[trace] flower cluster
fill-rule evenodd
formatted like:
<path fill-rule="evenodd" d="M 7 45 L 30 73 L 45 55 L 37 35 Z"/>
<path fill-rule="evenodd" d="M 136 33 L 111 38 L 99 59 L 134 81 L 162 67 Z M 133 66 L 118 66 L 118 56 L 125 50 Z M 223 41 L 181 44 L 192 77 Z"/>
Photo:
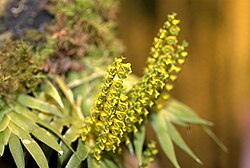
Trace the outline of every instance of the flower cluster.
<path fill-rule="evenodd" d="M 151 141 L 147 144 L 146 149 L 143 153 L 143 157 L 142 164 L 139 166 L 143 168 L 148 168 L 148 162 L 154 162 L 155 158 L 153 158 L 157 155 L 158 151 L 156 148 L 156 144 L 155 141 Z"/>
<path fill-rule="evenodd" d="M 125 86 L 123 82 L 131 72 L 130 63 L 122 63 L 123 58 L 117 58 L 113 64 L 108 67 L 108 72 L 98 94 L 98 96 L 91 110 L 91 116 L 87 117 L 85 121 L 86 125 L 83 130 L 82 139 L 86 140 L 88 136 L 94 136 L 95 140 L 92 151 L 96 159 L 100 160 L 102 151 L 119 151 L 121 142 L 130 143 L 129 134 L 138 132 L 138 127 L 143 123 L 153 108 L 157 108 L 159 104 L 159 101 L 162 97 L 165 101 L 169 96 L 169 92 L 173 87 L 172 82 L 176 80 L 178 74 L 181 70 L 180 65 L 184 63 L 187 52 L 184 50 L 188 43 L 184 42 L 179 45 L 177 39 L 180 29 L 178 26 L 179 20 L 175 19 L 176 14 L 168 15 L 168 20 L 160 30 L 157 36 L 154 40 L 153 46 L 150 53 L 151 57 L 148 60 L 148 65 L 144 75 L 137 84 L 132 87 L 128 92 L 125 92 Z M 147 152 L 145 157 L 152 159 L 152 157 L 156 152 L 153 148 L 154 145 L 151 145 L 153 151 Z"/>
<path fill-rule="evenodd" d="M 102 84 L 99 92 L 98 97 L 94 103 L 93 107 L 91 110 L 91 116 L 86 119 L 86 125 L 84 129 L 83 140 L 85 140 L 89 133 L 96 137 L 95 143 L 93 151 L 95 157 L 98 161 L 101 157 L 101 152 L 105 150 L 106 151 L 111 151 L 115 152 L 119 147 L 121 142 L 125 140 L 127 136 L 126 122 L 129 117 L 127 114 L 128 105 L 128 97 L 124 94 L 125 86 L 123 82 L 131 72 L 130 63 L 122 63 L 123 58 L 117 58 L 113 64 L 108 67 L 108 72 L 105 76 L 105 80 Z"/>
<path fill-rule="evenodd" d="M 134 121 L 134 125 L 135 123 L 141 124 L 147 116 L 152 108 L 158 105 L 158 102 L 161 97 L 166 101 L 169 97 L 169 93 L 173 88 L 173 83 L 176 79 L 178 74 L 181 70 L 180 65 L 184 63 L 187 55 L 185 48 L 187 47 L 187 43 L 185 41 L 180 44 L 178 44 L 177 36 L 179 35 L 180 29 L 178 25 L 180 21 L 175 18 L 176 14 L 168 15 L 168 20 L 160 30 L 157 36 L 154 40 L 153 45 L 150 52 L 151 57 L 148 60 L 148 66 L 145 71 L 144 75 L 138 83 L 128 92 L 129 102 L 130 103 L 128 113 L 131 114 L 137 113 L 136 118 Z"/>

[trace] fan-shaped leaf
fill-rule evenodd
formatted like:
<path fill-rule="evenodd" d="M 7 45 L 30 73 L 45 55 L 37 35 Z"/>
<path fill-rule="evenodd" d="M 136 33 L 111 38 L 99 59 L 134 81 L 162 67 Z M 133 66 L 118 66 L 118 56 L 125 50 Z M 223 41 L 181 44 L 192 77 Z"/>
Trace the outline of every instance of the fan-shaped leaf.
<path fill-rule="evenodd" d="M 30 134 L 12 122 L 10 122 L 8 128 L 10 128 L 11 131 L 21 139 L 22 143 L 34 159 L 40 168 L 48 168 L 48 163 L 46 158 L 42 150 L 38 144 L 37 144 L 35 140 L 31 138 Z"/>
<path fill-rule="evenodd" d="M 134 142 L 135 151 L 137 158 L 139 162 L 139 165 L 143 164 L 142 163 L 142 153 L 145 136 L 145 132 L 146 130 L 144 125 L 141 125 L 138 132 L 136 133 L 134 137 L 134 141 L 133 144 Z"/>
<path fill-rule="evenodd" d="M 200 160 L 192 151 L 187 145 L 181 136 L 178 131 L 170 122 L 166 120 L 167 125 L 168 129 L 168 131 L 169 135 L 176 145 L 178 146 L 182 149 L 195 160 L 199 163 L 202 164 L 202 162 Z"/>
<path fill-rule="evenodd" d="M 86 144 L 80 139 L 78 139 L 78 144 L 76 152 L 77 155 L 78 153 L 79 158 L 75 155 L 74 153 L 71 157 L 68 162 L 66 166 L 66 168 L 75 168 L 79 166 L 80 166 L 81 162 L 86 159 L 90 151 L 90 150 L 87 144 Z M 78 159 L 80 158 L 80 160 Z"/>
<path fill-rule="evenodd" d="M 24 157 L 23 149 L 19 139 L 16 135 L 12 134 L 9 140 L 9 145 L 10 151 L 13 157 L 17 167 L 20 168 L 25 168 L 25 164 Z"/>
<path fill-rule="evenodd" d="M 169 159 L 173 164 L 176 168 L 180 168 L 180 167 L 177 161 L 176 157 L 175 152 L 172 141 L 168 133 L 168 131 L 164 118 L 164 116 L 162 116 L 161 112 L 153 112 L 151 116 L 151 123 L 154 130 L 157 136 L 159 142 L 164 152 L 168 157 Z"/>
<path fill-rule="evenodd" d="M 61 117 L 63 116 L 62 112 L 54 105 L 48 103 L 33 97 L 27 95 L 21 94 L 18 98 L 18 102 L 27 107 L 38 110 L 42 112 L 55 115 Z"/>
<path fill-rule="evenodd" d="M 50 81 L 46 81 L 46 84 L 44 88 L 45 93 L 50 96 L 63 108 L 64 106 L 61 98 L 60 95 L 57 90 L 54 86 Z"/>

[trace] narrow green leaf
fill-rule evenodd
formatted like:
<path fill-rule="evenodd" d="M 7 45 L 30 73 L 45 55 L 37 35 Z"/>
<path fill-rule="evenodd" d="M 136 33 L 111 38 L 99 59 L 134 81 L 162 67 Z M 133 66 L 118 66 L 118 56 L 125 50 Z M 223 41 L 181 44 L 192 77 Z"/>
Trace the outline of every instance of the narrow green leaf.
<path fill-rule="evenodd" d="M 213 125 L 213 123 L 205 120 L 201 118 L 190 108 L 182 103 L 181 103 L 176 100 L 170 100 L 165 110 L 169 113 L 170 113 L 175 116 L 179 119 L 183 121 L 188 123 L 204 125 L 211 126 Z"/>
<path fill-rule="evenodd" d="M 2 120 L 6 113 L 7 113 L 12 110 L 8 107 L 5 107 L 4 109 L 0 111 L 0 122 L 1 124 Z"/>
<path fill-rule="evenodd" d="M 127 146 L 130 154 L 133 155 L 135 154 L 133 147 L 133 144 L 131 143 L 130 142 Z"/>
<path fill-rule="evenodd" d="M 10 111 L 7 115 L 8 118 L 18 126 L 25 130 L 26 131 L 30 133 L 31 131 L 37 127 L 37 125 L 31 120 L 13 111 L 11 113 Z"/>
<path fill-rule="evenodd" d="M 5 147 L 5 145 L 0 142 L 0 157 L 2 157 L 4 153 Z"/>
<path fill-rule="evenodd" d="M 100 162 L 98 161 L 94 158 L 93 157 L 91 154 L 89 155 L 88 155 L 87 159 L 87 163 L 89 168 L 101 168 Z"/>
<path fill-rule="evenodd" d="M 7 127 L 9 123 L 10 119 L 9 118 L 5 116 L 0 122 L 0 131 L 4 131 Z"/>
<path fill-rule="evenodd" d="M 100 167 L 103 168 L 118 168 L 118 166 L 115 161 L 116 160 L 111 159 L 113 160 L 106 158 L 102 158 L 100 161 Z"/>
<path fill-rule="evenodd" d="M 228 151 L 227 147 L 223 144 L 219 138 L 210 130 L 212 129 L 207 128 L 209 127 L 203 126 L 202 128 L 207 135 L 211 137 L 222 150 L 226 152 Z"/>
<path fill-rule="evenodd" d="M 22 143 L 34 159 L 40 168 L 48 168 L 48 163 L 46 158 L 42 150 L 38 144 L 37 144 L 35 140 L 31 138 L 30 134 L 21 128 L 16 125 L 15 123 L 11 122 L 10 123 L 8 127 L 11 131 L 21 139 Z"/>
<path fill-rule="evenodd" d="M 175 153 L 175 152 L 172 141 L 169 135 L 168 134 L 168 130 L 165 122 L 163 117 L 162 116 L 160 112 L 153 112 L 151 116 L 151 123 L 153 128 L 155 132 L 159 142 L 163 150 L 166 155 L 176 168 L 180 168 L 180 164 L 179 166 Z"/>
<path fill-rule="evenodd" d="M 74 149 L 71 147 L 70 142 L 66 141 L 68 140 L 66 139 L 53 127 L 49 124 L 43 121 L 38 119 L 36 122 L 37 123 L 47 129 L 54 133 L 55 135 L 59 137 L 72 152 L 75 153 Z"/>
<path fill-rule="evenodd" d="M 146 130 L 144 125 L 141 125 L 138 132 L 136 133 L 134 137 L 134 141 L 133 144 L 134 142 L 135 152 L 136 156 L 139 162 L 139 165 L 143 164 L 142 163 L 142 158 L 143 146 L 145 138 L 145 134 Z"/>
<path fill-rule="evenodd" d="M 24 154 L 22 146 L 19 139 L 16 135 L 12 134 L 9 141 L 9 148 L 15 162 L 17 167 L 20 168 L 25 168 Z"/>
<path fill-rule="evenodd" d="M 28 109 L 28 108 L 18 103 L 17 103 L 13 106 L 13 110 L 18 113 L 22 115 L 35 122 L 37 119 L 38 118 L 36 114 Z"/>
<path fill-rule="evenodd" d="M 5 148 L 5 145 L 7 145 L 9 141 L 9 138 L 11 134 L 11 132 L 7 127 L 4 131 L 0 132 L 0 156 L 2 156 L 4 152 Z"/>
<path fill-rule="evenodd" d="M 58 85 L 68 100 L 72 105 L 75 104 L 74 101 L 74 96 L 72 91 L 64 82 L 59 76 L 56 76 L 55 79 Z"/>
<path fill-rule="evenodd" d="M 63 116 L 62 112 L 54 105 L 32 97 L 27 95 L 21 94 L 18 98 L 18 102 L 27 107 L 38 110 L 42 112 L 55 115 L 61 117 Z"/>
<path fill-rule="evenodd" d="M 77 155 L 74 154 L 72 155 L 68 162 L 66 166 L 66 168 L 75 168 L 79 166 L 80 166 L 81 162 L 86 159 L 90 151 L 90 150 L 87 144 L 85 143 L 80 139 L 78 139 L 78 143 L 77 147 L 76 154 L 78 154 L 79 158 L 75 156 Z M 79 159 L 80 157 L 80 161 Z"/>
<path fill-rule="evenodd" d="M 73 142 L 77 140 L 77 138 L 79 138 L 81 134 L 82 130 L 81 132 L 81 129 L 74 126 L 71 126 L 66 132 L 63 136 L 64 138 L 68 140 L 68 142 Z"/>
<path fill-rule="evenodd" d="M 50 96 L 63 108 L 64 106 L 60 95 L 57 90 L 51 82 L 47 80 L 46 83 L 45 87 L 44 88 L 45 93 Z"/>
<path fill-rule="evenodd" d="M 63 153 L 63 152 L 60 146 L 55 139 L 50 133 L 51 132 L 49 132 L 42 128 L 38 127 L 34 129 L 31 133 L 35 137 L 42 142 L 58 152 L 61 156 Z"/>
<path fill-rule="evenodd" d="M 196 161 L 201 164 L 202 164 L 202 163 L 199 158 L 195 155 L 185 142 L 181 136 L 178 131 L 170 122 L 166 120 L 169 135 L 176 145 L 178 146 L 194 159 Z"/>

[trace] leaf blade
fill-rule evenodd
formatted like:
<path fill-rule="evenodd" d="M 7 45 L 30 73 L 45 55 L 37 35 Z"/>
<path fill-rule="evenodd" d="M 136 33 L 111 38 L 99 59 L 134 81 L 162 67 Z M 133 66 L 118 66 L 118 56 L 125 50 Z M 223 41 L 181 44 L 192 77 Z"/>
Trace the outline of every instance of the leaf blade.
<path fill-rule="evenodd" d="M 146 130 L 144 125 L 141 125 L 138 131 L 135 135 L 134 141 L 135 151 L 136 156 L 139 162 L 139 165 L 142 165 L 142 157 L 143 145 L 144 143 Z"/>
<path fill-rule="evenodd" d="M 27 107 L 38 110 L 42 112 L 58 116 L 58 117 L 62 117 L 63 115 L 62 113 L 55 105 L 51 104 L 48 103 L 33 97 L 26 95 L 23 94 L 19 95 L 17 100 L 18 100 L 19 103 Z"/>
<path fill-rule="evenodd" d="M 164 117 L 162 117 L 160 112 L 153 112 L 151 116 L 151 123 L 154 130 L 156 134 L 158 140 L 164 152 L 169 159 L 176 168 L 180 168 L 180 166 L 178 162 L 176 157 L 175 152 L 172 141 L 168 134 L 166 125 L 164 119 Z"/>
<path fill-rule="evenodd" d="M 48 163 L 46 157 L 43 152 L 39 145 L 36 142 L 33 138 L 31 138 L 30 134 L 21 128 L 16 125 L 15 123 L 11 122 L 10 123 L 8 127 L 11 131 L 11 132 L 17 136 L 18 136 L 22 143 L 34 159 L 39 167 L 44 168 L 49 168 L 48 165 Z"/>
<path fill-rule="evenodd" d="M 38 127 L 34 129 L 31 133 L 35 137 L 42 142 L 56 151 L 61 155 L 63 154 L 63 152 L 60 146 L 52 135 L 46 130 L 42 128 Z"/>
<path fill-rule="evenodd" d="M 227 152 L 228 151 L 227 147 L 222 143 L 222 141 L 211 131 L 212 130 L 207 127 L 203 126 L 202 128 L 207 135 L 212 138 L 215 142 L 223 151 Z"/>
<path fill-rule="evenodd" d="M 25 168 L 25 164 L 24 157 L 23 149 L 22 147 L 19 139 L 16 135 L 12 134 L 9 141 L 9 148 L 15 162 L 17 167 L 20 168 Z"/>
<path fill-rule="evenodd" d="M 76 154 L 73 154 L 69 160 L 65 168 L 74 168 L 80 166 L 81 162 L 86 159 L 90 151 L 89 147 L 80 139 L 78 139 L 78 144 L 76 152 Z M 78 154 L 79 158 L 75 155 Z M 79 159 L 80 157 L 80 161 Z"/>
<path fill-rule="evenodd" d="M 190 156 L 197 162 L 200 164 L 202 164 L 201 160 L 196 156 L 188 146 L 179 133 L 175 127 L 168 121 L 166 121 L 168 129 L 168 132 L 170 137 L 174 142 L 174 143 L 178 146 Z"/>
<path fill-rule="evenodd" d="M 44 88 L 45 93 L 53 98 L 60 106 L 60 107 L 64 108 L 64 105 L 62 101 L 61 97 L 59 93 L 55 87 L 51 82 L 47 80 L 46 83 L 45 87 Z"/>

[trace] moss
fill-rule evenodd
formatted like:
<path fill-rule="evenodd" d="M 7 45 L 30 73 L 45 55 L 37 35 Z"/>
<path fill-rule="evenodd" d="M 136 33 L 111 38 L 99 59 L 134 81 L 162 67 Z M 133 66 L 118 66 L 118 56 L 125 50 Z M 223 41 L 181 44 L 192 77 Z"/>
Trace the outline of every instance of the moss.
<path fill-rule="evenodd" d="M 41 72 L 39 68 L 39 59 L 35 57 L 32 51 L 30 46 L 26 43 L 22 41 L 10 41 L 0 47 L 0 65 L 1 63 L 0 70 L 0 96 L 5 98 L 7 101 L 11 101 L 14 99 L 16 92 L 29 92 L 36 88 L 41 81 Z"/>

